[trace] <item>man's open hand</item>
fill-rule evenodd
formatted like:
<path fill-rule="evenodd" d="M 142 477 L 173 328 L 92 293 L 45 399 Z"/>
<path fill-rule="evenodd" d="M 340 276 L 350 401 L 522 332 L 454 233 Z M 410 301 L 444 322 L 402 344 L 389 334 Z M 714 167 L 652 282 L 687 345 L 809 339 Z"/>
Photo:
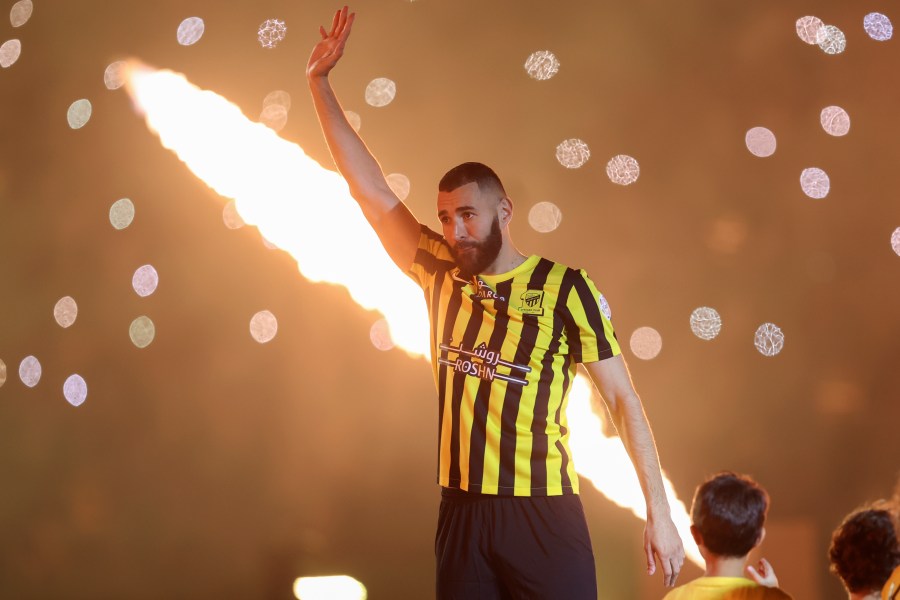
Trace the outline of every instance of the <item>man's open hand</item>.
<path fill-rule="evenodd" d="M 348 7 L 345 6 L 335 14 L 330 32 L 326 32 L 325 27 L 320 27 L 320 32 L 322 39 L 313 49 L 307 67 L 307 78 L 325 77 L 334 67 L 341 57 L 355 17 L 355 13 L 349 13 Z"/>

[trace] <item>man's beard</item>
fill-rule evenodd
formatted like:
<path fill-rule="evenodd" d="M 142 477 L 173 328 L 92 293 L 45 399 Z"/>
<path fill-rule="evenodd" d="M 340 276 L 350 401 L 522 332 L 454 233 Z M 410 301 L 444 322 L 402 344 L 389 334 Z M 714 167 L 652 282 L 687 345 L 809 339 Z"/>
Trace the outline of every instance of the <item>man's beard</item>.
<path fill-rule="evenodd" d="M 454 246 L 450 248 L 450 252 L 457 264 L 464 273 L 471 276 L 477 275 L 496 261 L 502 246 L 502 236 L 499 221 L 499 217 L 495 217 L 488 235 L 482 242 L 459 242 Z"/>

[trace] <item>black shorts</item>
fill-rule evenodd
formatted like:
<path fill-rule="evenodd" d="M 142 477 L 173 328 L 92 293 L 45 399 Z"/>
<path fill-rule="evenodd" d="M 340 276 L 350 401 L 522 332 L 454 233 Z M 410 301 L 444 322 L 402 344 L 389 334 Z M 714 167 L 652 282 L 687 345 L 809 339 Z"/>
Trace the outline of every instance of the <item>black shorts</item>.
<path fill-rule="evenodd" d="M 481 600 L 534 599 L 597 600 L 597 589 L 594 559 L 587 526 L 579 496 L 569 495 L 546 497 L 512 497 L 474 494 L 443 488 L 435 546 L 437 565 L 437 600 Z"/>

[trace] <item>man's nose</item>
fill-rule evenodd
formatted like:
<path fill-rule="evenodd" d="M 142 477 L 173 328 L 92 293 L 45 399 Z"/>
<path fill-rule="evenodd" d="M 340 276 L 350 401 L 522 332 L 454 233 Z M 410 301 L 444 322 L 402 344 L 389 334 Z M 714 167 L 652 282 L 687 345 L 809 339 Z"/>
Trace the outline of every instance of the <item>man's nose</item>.
<path fill-rule="evenodd" d="M 456 219 L 454 223 L 454 238 L 457 240 L 463 240 L 468 237 L 468 233 L 464 223 L 460 219 Z"/>

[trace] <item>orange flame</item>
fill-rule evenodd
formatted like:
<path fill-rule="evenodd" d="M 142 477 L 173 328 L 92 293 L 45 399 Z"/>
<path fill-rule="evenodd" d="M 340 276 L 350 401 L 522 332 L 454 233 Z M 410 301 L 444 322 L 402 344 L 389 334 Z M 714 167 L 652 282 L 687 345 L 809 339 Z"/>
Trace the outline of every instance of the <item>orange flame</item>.
<path fill-rule="evenodd" d="M 148 127 L 158 135 L 163 146 L 175 152 L 196 175 L 221 195 L 233 199 L 243 221 L 256 226 L 264 237 L 293 256 L 302 275 L 313 281 L 343 285 L 360 306 L 382 313 L 389 324 L 392 341 L 413 356 L 428 355 L 428 319 L 420 289 L 394 266 L 358 207 L 341 176 L 310 159 L 298 145 L 283 140 L 270 129 L 245 117 L 238 107 L 213 92 L 201 90 L 176 73 L 131 65 L 126 77 L 128 91 L 145 116 Z M 636 475 L 620 438 L 603 436 L 600 418 L 591 410 L 592 383 L 580 374 L 570 392 L 569 413 L 572 449 L 579 472 L 612 501 L 646 520 L 646 506 Z M 704 565 L 689 531 L 689 519 L 683 503 L 678 500 L 670 482 L 664 478 L 672 513 L 690 559 L 699 565 Z"/>

